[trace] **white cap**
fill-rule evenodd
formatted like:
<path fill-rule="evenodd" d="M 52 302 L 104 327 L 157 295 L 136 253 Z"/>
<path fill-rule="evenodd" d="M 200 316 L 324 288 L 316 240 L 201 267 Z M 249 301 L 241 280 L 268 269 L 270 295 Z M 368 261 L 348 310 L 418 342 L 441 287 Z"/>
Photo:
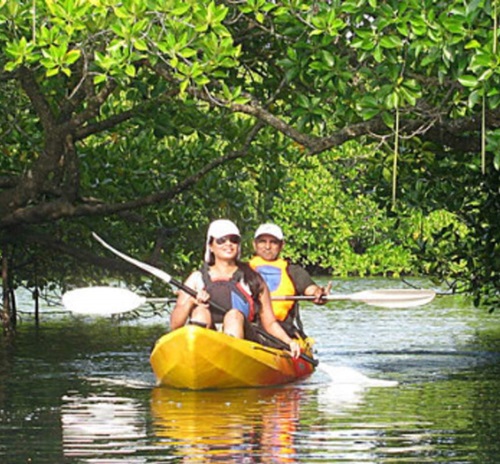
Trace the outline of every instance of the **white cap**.
<path fill-rule="evenodd" d="M 210 255 L 211 253 L 209 245 L 210 243 L 210 237 L 215 239 L 230 235 L 236 235 L 241 237 L 240 231 L 236 225 L 232 221 L 225 219 L 220 219 L 212 222 L 209 227 L 207 232 L 206 245 L 204 259 L 207 264 L 210 260 Z"/>
<path fill-rule="evenodd" d="M 281 228 L 277 225 L 271 223 L 267 223 L 259 226 L 254 235 L 254 239 L 260 236 L 261 235 L 270 235 L 281 241 L 284 239 L 284 236 Z"/>

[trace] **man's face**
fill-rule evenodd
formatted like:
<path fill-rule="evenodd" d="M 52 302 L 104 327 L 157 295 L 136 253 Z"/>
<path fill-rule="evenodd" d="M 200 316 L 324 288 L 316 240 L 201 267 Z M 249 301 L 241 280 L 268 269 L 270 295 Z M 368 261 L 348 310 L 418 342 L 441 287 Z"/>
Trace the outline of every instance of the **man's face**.
<path fill-rule="evenodd" d="M 279 254 L 281 251 L 283 244 L 284 243 L 271 235 L 264 234 L 257 237 L 254 241 L 254 248 L 257 255 L 258 256 L 268 261 L 272 261 L 278 258 Z"/>

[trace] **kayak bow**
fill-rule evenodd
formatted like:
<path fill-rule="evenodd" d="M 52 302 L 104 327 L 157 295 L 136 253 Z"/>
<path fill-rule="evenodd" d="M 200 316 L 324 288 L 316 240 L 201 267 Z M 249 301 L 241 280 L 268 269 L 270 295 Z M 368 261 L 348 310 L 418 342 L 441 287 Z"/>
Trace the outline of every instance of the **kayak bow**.
<path fill-rule="evenodd" d="M 314 366 L 300 358 L 294 359 L 287 351 L 264 346 L 254 342 L 229 336 L 223 333 L 188 324 L 165 335 L 158 340 L 150 356 L 151 365 L 159 385 L 192 390 L 273 386 L 287 384 L 306 377 L 314 372 Z M 304 343 L 305 349 L 311 355 L 310 345 Z"/>

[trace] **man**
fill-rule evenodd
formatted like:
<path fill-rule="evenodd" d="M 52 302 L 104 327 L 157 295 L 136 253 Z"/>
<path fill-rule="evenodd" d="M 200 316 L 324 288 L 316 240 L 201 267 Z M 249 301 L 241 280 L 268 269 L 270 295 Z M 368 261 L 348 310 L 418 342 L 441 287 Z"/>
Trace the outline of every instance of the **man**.
<path fill-rule="evenodd" d="M 282 230 L 277 224 L 267 223 L 259 226 L 254 235 L 254 247 L 255 255 L 250 261 L 250 266 L 262 275 L 268 286 L 272 297 L 301 295 L 314 296 L 314 304 L 325 304 L 327 300 L 322 297 L 330 292 L 331 282 L 325 289 L 317 285 L 306 270 L 299 265 L 290 263 L 286 260 L 279 257 L 284 245 L 284 238 Z M 305 337 L 299 313 L 298 302 L 291 300 L 279 301 L 273 300 L 273 310 L 276 317 L 290 337 L 298 335 Z"/>

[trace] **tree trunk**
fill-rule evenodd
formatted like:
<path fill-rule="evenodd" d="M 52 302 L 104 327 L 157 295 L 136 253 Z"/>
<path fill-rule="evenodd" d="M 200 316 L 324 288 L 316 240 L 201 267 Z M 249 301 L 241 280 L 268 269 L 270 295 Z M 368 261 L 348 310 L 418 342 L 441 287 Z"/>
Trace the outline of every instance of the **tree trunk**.
<path fill-rule="evenodd" d="M 2 263 L 1 267 L 2 283 L 3 306 L 1 314 L 1 317 L 4 334 L 9 335 L 13 333 L 15 329 L 11 312 L 11 304 L 9 283 L 8 272 L 8 259 L 5 247 L 2 252 Z"/>

